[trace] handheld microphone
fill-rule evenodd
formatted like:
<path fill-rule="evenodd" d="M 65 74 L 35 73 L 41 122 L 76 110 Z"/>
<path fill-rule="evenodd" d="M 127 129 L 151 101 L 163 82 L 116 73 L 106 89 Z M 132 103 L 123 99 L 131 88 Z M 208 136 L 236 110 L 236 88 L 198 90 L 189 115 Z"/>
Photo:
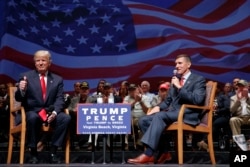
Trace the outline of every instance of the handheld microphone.
<path fill-rule="evenodd" d="M 173 76 L 177 76 L 177 70 L 175 70 L 177 69 L 173 70 Z"/>
<path fill-rule="evenodd" d="M 53 105 L 50 105 L 47 110 L 47 114 L 50 115 L 51 115 L 55 108 Z"/>
<path fill-rule="evenodd" d="M 46 109 L 47 117 L 47 118 L 51 115 L 55 108 L 53 105 L 51 105 Z M 46 126 L 48 126 L 48 122 L 46 120 L 45 125 Z"/>

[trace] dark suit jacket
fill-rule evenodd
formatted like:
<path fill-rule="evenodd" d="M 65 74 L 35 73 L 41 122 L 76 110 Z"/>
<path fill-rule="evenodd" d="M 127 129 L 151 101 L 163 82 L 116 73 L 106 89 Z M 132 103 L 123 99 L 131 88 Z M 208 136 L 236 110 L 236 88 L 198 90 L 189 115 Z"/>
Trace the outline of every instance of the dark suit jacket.
<path fill-rule="evenodd" d="M 161 111 L 174 112 L 174 116 L 173 117 L 177 118 L 180 109 L 182 104 L 186 104 L 203 105 L 205 100 L 206 92 L 206 81 L 204 77 L 192 73 L 186 81 L 183 87 L 179 90 L 174 86 L 172 85 L 169 91 L 167 98 L 163 102 L 159 104 Z M 196 125 L 200 122 L 199 115 L 201 111 L 202 110 L 186 109 L 184 116 L 184 122 L 188 124 L 195 125 Z"/>
<path fill-rule="evenodd" d="M 15 96 L 16 100 L 21 102 L 24 107 L 26 112 L 31 111 L 38 112 L 43 108 L 47 109 L 48 108 L 52 105 L 54 106 L 56 112 L 58 113 L 62 111 L 63 111 L 64 104 L 63 87 L 63 79 L 59 76 L 50 72 L 48 72 L 47 79 L 46 97 L 45 101 L 43 100 L 42 95 L 42 90 L 41 88 L 39 75 L 37 71 L 33 70 L 28 72 L 21 74 L 22 79 L 25 75 L 27 78 L 27 83 L 28 81 L 27 89 L 25 93 L 20 91 L 19 89 L 16 91 Z"/>

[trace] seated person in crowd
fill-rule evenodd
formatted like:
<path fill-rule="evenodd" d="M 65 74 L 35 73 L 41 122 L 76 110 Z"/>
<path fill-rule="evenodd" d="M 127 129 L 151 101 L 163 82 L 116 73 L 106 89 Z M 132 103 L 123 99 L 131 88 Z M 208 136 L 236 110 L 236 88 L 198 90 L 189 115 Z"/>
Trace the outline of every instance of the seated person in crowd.
<path fill-rule="evenodd" d="M 151 102 L 153 98 L 155 95 L 155 94 L 150 92 L 150 83 L 147 81 L 142 81 L 140 86 L 138 86 L 138 91 L 139 89 L 140 94 L 142 94 L 148 97 L 150 102 Z"/>
<path fill-rule="evenodd" d="M 72 94 L 70 94 L 70 98 L 71 98 L 75 97 L 80 96 L 80 89 L 81 83 L 79 82 L 75 82 L 73 88 L 74 86 L 74 90 Z"/>
<path fill-rule="evenodd" d="M 148 110 L 151 106 L 149 99 L 149 97 L 144 94 L 142 94 L 139 92 L 139 88 L 134 84 L 130 84 L 128 90 L 128 96 L 125 97 L 123 101 L 123 103 L 126 103 L 131 105 L 132 125 L 134 129 L 135 134 L 133 134 L 135 139 L 137 140 L 136 143 L 137 145 L 141 145 L 140 140 L 140 139 L 142 135 L 139 128 L 138 123 L 139 118 L 140 118 L 143 116 L 145 116 Z M 125 138 L 125 143 L 127 143 L 128 138 L 127 134 Z"/>
<path fill-rule="evenodd" d="M 250 125 L 250 94 L 248 90 L 248 82 L 245 80 L 242 79 L 238 81 L 237 86 L 237 90 L 235 95 L 231 97 L 230 108 L 230 109 L 232 116 L 230 120 L 230 125 L 232 132 L 233 138 L 234 140 L 237 144 L 243 151 L 247 151 L 248 150 L 246 142 L 245 137 L 242 133 L 241 135 L 241 126 L 244 125 Z"/>
<path fill-rule="evenodd" d="M 165 82 L 161 84 L 160 83 L 158 94 L 154 96 L 151 102 L 151 106 L 153 107 L 159 104 L 166 99 L 168 92 L 168 91 L 170 87 L 170 82 Z"/>
<path fill-rule="evenodd" d="M 78 142 L 78 146 L 75 147 L 76 150 L 79 150 L 88 139 L 87 139 L 86 135 L 78 135 L 76 134 L 77 114 L 77 104 L 82 103 L 95 103 L 96 99 L 95 97 L 90 95 L 89 88 L 89 83 L 85 81 L 84 80 L 81 84 L 80 82 L 80 96 L 76 96 L 71 99 L 71 102 L 69 106 L 68 107 L 69 112 L 71 117 L 70 132 L 71 136 L 71 143 L 73 146 L 73 142 L 76 141 Z"/>
<path fill-rule="evenodd" d="M 118 91 L 118 95 L 122 100 L 123 102 L 124 98 L 128 95 L 128 89 L 129 85 L 128 81 L 123 81 L 120 86 L 119 90 Z"/>
<path fill-rule="evenodd" d="M 2 126 L 0 128 L 0 142 L 6 142 L 8 141 L 9 129 L 10 110 L 9 109 L 9 100 L 8 89 L 6 84 L 0 84 L 0 119 Z"/>
<path fill-rule="evenodd" d="M 21 74 L 21 78 L 18 85 L 18 88 L 15 94 L 16 101 L 20 101 L 24 107 L 26 112 L 26 116 L 27 132 L 27 141 L 26 145 L 30 150 L 31 157 L 29 163 L 35 164 L 39 162 L 38 158 L 37 147 L 37 143 L 39 140 L 40 131 L 41 127 L 44 123 L 47 123 L 54 128 L 51 138 L 50 163 L 61 163 L 60 159 L 57 155 L 57 151 L 58 147 L 61 147 L 65 139 L 69 124 L 71 119 L 69 115 L 65 114 L 63 110 L 64 108 L 63 81 L 62 77 L 50 72 L 49 69 L 52 61 L 50 52 L 45 50 L 38 50 L 34 55 L 34 62 L 36 69 Z M 50 115 L 47 117 L 47 110 L 52 110 Z"/>

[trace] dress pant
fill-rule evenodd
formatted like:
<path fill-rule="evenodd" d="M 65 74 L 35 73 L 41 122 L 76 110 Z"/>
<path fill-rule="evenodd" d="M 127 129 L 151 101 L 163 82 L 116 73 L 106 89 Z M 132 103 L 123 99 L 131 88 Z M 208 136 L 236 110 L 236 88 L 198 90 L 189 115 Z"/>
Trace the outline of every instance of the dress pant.
<path fill-rule="evenodd" d="M 52 135 L 51 138 L 51 144 L 54 146 L 58 146 L 56 147 L 62 146 L 63 143 L 68 129 L 69 124 L 71 119 L 69 115 L 65 114 L 64 112 L 60 112 L 56 117 L 56 118 L 50 125 L 53 129 Z M 38 113 L 31 111 L 27 112 L 26 111 L 26 115 L 27 137 L 27 146 L 31 148 L 36 148 L 39 138 L 41 130 L 42 122 L 38 114 Z"/>
<path fill-rule="evenodd" d="M 241 126 L 244 125 L 250 125 L 250 116 L 234 116 L 236 117 L 231 117 L 230 120 L 230 126 L 232 131 L 232 135 L 237 135 L 241 134 Z"/>
<path fill-rule="evenodd" d="M 167 126 L 176 121 L 177 121 L 178 113 L 179 112 L 171 111 L 166 112 L 162 111 L 149 116 L 145 116 L 140 119 L 139 122 L 140 129 L 141 129 L 143 133 L 143 138 L 142 136 L 141 142 L 145 144 L 154 150 L 157 150 L 163 133 L 166 127 Z"/>

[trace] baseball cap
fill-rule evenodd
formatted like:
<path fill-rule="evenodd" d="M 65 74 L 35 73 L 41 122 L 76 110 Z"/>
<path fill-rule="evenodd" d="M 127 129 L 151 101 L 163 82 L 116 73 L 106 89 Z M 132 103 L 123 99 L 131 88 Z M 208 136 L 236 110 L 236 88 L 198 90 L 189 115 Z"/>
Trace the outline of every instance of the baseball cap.
<path fill-rule="evenodd" d="M 88 82 L 84 81 L 82 82 L 80 87 L 83 88 L 89 88 L 89 86 Z"/>
<path fill-rule="evenodd" d="M 239 85 L 248 86 L 248 82 L 245 80 L 241 79 L 241 81 L 240 79 L 236 85 Z"/>
<path fill-rule="evenodd" d="M 108 82 L 105 82 L 103 87 L 106 88 L 111 88 L 112 86 L 112 84 Z"/>
<path fill-rule="evenodd" d="M 134 84 L 130 84 L 128 88 L 128 90 L 133 90 L 137 88 L 138 87 Z"/>
<path fill-rule="evenodd" d="M 169 89 L 169 85 L 168 85 L 164 83 L 160 85 L 159 89 L 164 89 L 168 90 Z"/>

